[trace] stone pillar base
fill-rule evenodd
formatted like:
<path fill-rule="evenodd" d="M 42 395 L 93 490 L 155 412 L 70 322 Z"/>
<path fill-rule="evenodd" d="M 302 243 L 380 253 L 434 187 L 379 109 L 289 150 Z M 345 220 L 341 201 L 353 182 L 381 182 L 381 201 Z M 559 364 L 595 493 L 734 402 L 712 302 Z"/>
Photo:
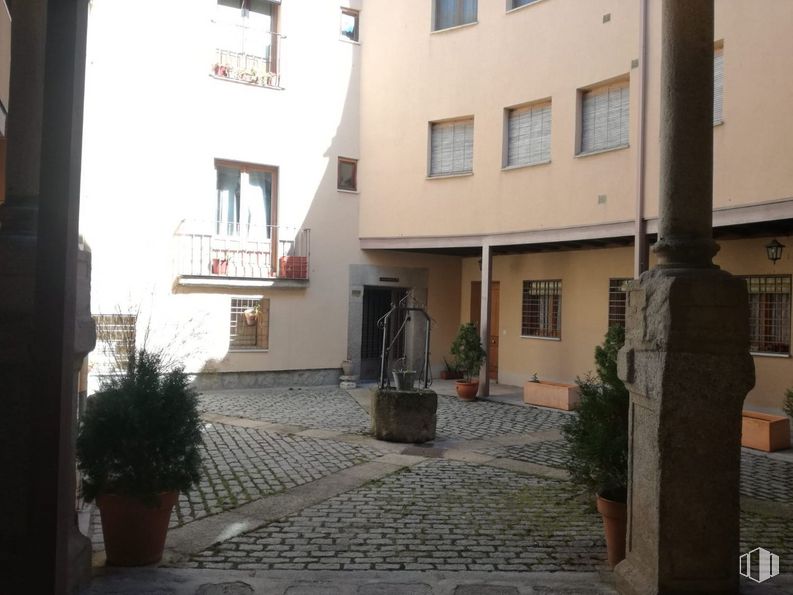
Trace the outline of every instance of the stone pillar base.
<path fill-rule="evenodd" d="M 743 400 L 754 383 L 753 360 L 749 354 L 748 303 L 745 282 L 713 267 L 709 269 L 657 269 L 643 275 L 629 293 L 626 342 L 619 355 L 619 371 L 631 393 L 629 432 L 631 451 L 629 466 L 629 522 L 626 560 L 615 568 L 618 589 L 623 593 L 642 595 L 660 593 L 738 593 L 739 501 L 741 414 Z"/>

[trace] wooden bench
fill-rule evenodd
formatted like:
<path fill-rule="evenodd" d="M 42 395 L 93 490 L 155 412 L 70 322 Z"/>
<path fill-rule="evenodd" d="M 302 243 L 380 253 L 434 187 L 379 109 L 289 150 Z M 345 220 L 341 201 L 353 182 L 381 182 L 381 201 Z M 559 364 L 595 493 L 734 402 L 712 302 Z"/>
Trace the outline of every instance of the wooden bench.
<path fill-rule="evenodd" d="M 790 424 L 788 416 L 779 416 L 744 410 L 742 414 L 742 446 L 768 452 L 790 448 Z"/>

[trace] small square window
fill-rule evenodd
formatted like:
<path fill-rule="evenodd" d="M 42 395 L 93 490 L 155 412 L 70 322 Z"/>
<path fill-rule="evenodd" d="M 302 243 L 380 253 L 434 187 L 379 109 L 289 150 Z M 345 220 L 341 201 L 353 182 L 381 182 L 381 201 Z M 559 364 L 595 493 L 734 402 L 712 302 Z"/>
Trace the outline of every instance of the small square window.
<path fill-rule="evenodd" d="M 96 325 L 96 347 L 92 353 L 91 358 L 95 373 L 102 374 L 117 374 L 124 373 L 127 369 L 130 357 L 136 350 L 136 334 L 137 314 L 126 314 L 116 313 L 114 314 L 99 314 L 94 317 Z"/>
<path fill-rule="evenodd" d="M 341 11 L 341 24 L 340 33 L 342 39 L 354 42 L 359 42 L 359 13 L 355 10 L 344 8 Z"/>
<path fill-rule="evenodd" d="M 357 160 L 346 158 L 338 158 L 338 167 L 337 188 L 340 190 L 353 191 L 357 191 Z"/>
<path fill-rule="evenodd" d="M 464 119 L 444 122 L 430 123 L 430 143 L 429 176 L 440 176 L 472 173 L 474 133 L 474 122 L 473 118 Z"/>
<path fill-rule="evenodd" d="M 538 0 L 508 0 L 508 10 L 515 9 L 535 2 Z"/>
<path fill-rule="evenodd" d="M 255 349 L 269 349 L 269 332 L 270 300 L 266 298 L 232 298 L 230 306 L 229 338 L 229 347 L 236 350 Z"/>
<path fill-rule="evenodd" d="M 743 277 L 747 284 L 749 299 L 750 352 L 757 353 L 790 354 L 791 275 L 768 275 L 766 276 L 747 276 Z"/>
<path fill-rule="evenodd" d="M 580 116 L 581 134 L 579 154 L 583 154 L 621 147 L 627 147 L 629 140 L 629 84 L 627 80 L 599 86 L 583 92 L 581 99 L 581 112 Z"/>
<path fill-rule="evenodd" d="M 434 0 L 433 30 L 437 31 L 440 30 L 476 22 L 477 18 L 477 0 Z"/>

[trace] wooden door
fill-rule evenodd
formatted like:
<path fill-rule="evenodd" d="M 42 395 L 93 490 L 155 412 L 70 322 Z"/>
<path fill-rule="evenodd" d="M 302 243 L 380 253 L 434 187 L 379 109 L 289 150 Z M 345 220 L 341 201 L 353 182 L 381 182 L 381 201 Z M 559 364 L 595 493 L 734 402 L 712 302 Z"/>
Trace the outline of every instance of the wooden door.
<path fill-rule="evenodd" d="M 499 282 L 491 282 L 490 295 L 490 320 L 491 318 L 489 345 L 490 355 L 488 369 L 489 379 L 498 381 L 499 326 L 499 314 L 500 286 Z M 481 281 L 473 281 L 471 284 L 471 300 L 470 319 L 475 325 L 478 331 L 480 329 L 481 317 Z"/>

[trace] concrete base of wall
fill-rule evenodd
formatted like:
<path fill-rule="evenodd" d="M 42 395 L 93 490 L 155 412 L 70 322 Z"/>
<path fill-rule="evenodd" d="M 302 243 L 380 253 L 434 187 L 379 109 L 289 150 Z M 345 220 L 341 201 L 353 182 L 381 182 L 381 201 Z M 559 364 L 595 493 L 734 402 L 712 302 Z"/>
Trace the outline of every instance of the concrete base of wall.
<path fill-rule="evenodd" d="M 268 388 L 292 386 L 309 386 L 338 385 L 342 372 L 341 368 L 333 368 L 329 369 L 292 370 L 270 371 L 209 373 L 196 374 L 192 381 L 192 386 L 198 390 L 250 389 L 259 388 Z"/>

